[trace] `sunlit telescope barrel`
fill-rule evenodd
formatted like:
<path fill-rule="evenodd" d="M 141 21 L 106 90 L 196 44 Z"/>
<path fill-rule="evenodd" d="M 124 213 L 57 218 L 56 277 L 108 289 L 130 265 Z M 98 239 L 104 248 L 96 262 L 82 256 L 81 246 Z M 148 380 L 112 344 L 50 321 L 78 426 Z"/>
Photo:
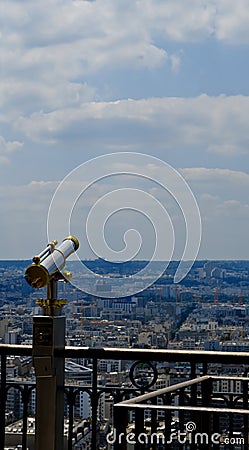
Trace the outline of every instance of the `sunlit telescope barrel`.
<path fill-rule="evenodd" d="M 73 236 L 69 236 L 63 240 L 61 244 L 56 248 L 57 241 L 53 241 L 47 245 L 47 247 L 38 255 L 33 258 L 33 263 L 26 270 L 25 274 L 25 278 L 29 285 L 35 288 L 42 288 L 49 284 L 50 278 L 55 272 L 60 271 L 64 268 L 67 258 L 79 248 L 79 243 L 77 238 Z"/>

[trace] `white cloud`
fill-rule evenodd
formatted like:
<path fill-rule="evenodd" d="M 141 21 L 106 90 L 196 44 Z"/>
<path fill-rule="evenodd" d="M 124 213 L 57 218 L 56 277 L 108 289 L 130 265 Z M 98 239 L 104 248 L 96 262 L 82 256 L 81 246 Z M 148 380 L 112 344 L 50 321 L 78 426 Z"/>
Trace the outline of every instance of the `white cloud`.
<path fill-rule="evenodd" d="M 147 0 L 138 2 L 141 9 L 141 13 L 144 18 L 148 28 L 155 32 L 159 31 L 169 40 L 181 42 L 185 41 L 192 42 L 209 37 L 214 32 L 215 4 L 214 0 L 207 2 L 202 0 L 197 2 L 193 0 L 187 0 L 177 1 L 171 0 L 166 2 L 150 0 Z"/>
<path fill-rule="evenodd" d="M 249 4 L 247 0 L 238 0 L 235 2 L 232 0 L 220 0 L 216 2 L 217 13 L 216 14 L 216 33 L 217 39 L 231 44 L 249 44 Z"/>
<path fill-rule="evenodd" d="M 20 150 L 22 148 L 23 144 L 22 142 L 15 140 L 17 141 L 6 141 L 3 136 L 0 136 L 0 163 L 5 163 L 9 162 L 10 157 L 12 153 L 13 153 Z"/>
<path fill-rule="evenodd" d="M 22 3 L 13 0 L 4 3 L 6 8 L 2 8 L 2 18 L 4 25 L 4 31 L 8 33 L 5 39 L 6 43 L 19 43 L 22 47 L 27 46 L 31 48 L 44 48 L 50 45 L 59 45 L 66 43 L 86 42 L 91 49 L 98 48 L 108 50 L 108 44 L 112 44 L 109 49 L 111 55 L 112 47 L 119 47 L 123 43 L 126 47 L 131 42 L 144 42 L 151 43 L 159 33 L 174 41 L 199 41 L 214 34 L 219 39 L 231 40 L 248 39 L 248 28 L 249 6 L 247 0 L 208 0 L 201 0 L 197 2 L 193 0 L 169 0 L 165 2 L 158 0 L 128 0 L 124 1 L 108 0 L 98 0 L 94 2 L 79 1 L 69 2 L 62 0 L 48 0 L 33 2 L 29 0 Z"/>
<path fill-rule="evenodd" d="M 41 2 L 25 2 L 25 7 L 21 8 L 19 2 L 11 2 L 3 13 L 4 28 L 3 39 L 3 58 L 6 62 L 6 71 L 19 70 L 39 73 L 46 80 L 52 75 L 75 78 L 109 65 L 118 67 L 130 64 L 137 66 L 151 67 L 156 66 L 167 57 L 167 53 L 162 49 L 153 43 L 140 14 L 142 6 L 134 2 L 119 3 L 108 0 L 90 3 L 84 2 L 49 1 Z"/>
<path fill-rule="evenodd" d="M 249 175 L 245 172 L 226 169 L 186 168 L 180 171 L 189 184 L 196 196 L 200 210 L 203 227 L 203 231 L 201 248 L 199 258 L 222 259 L 248 259 L 249 250 L 248 233 L 249 209 L 248 193 L 249 185 Z"/>
<path fill-rule="evenodd" d="M 53 182 L 33 181 L 26 185 L 14 185 L 0 186 L 0 195 L 1 217 L 0 229 L 1 241 L 1 258 L 11 258 L 15 259 L 22 258 L 31 258 L 47 244 L 46 227 L 48 208 L 53 194 L 59 182 Z"/>
<path fill-rule="evenodd" d="M 205 199 L 205 195 L 211 196 L 212 199 L 221 199 L 222 202 L 228 201 L 229 202 L 235 200 L 240 202 L 245 205 L 248 203 L 249 174 L 242 171 L 238 171 L 229 169 L 211 168 L 185 168 L 181 169 L 181 173 L 186 180 L 190 185 L 196 194 L 197 192 L 199 196 Z"/>
<path fill-rule="evenodd" d="M 234 258 L 245 258 L 249 250 L 247 234 L 249 215 L 249 203 L 247 194 L 249 187 L 249 175 L 245 172 L 223 169 L 189 168 L 180 170 L 182 174 L 193 190 L 197 198 L 200 209 L 203 225 L 203 239 L 207 251 L 209 245 L 211 252 L 216 253 L 218 259 L 218 254 L 222 255 L 227 258 L 231 248 L 231 243 L 235 251 Z M 213 245 L 213 239 L 218 242 Z"/>
<path fill-rule="evenodd" d="M 202 167 L 202 168 L 195 167 L 193 168 L 182 168 L 181 172 L 185 179 L 190 182 L 196 182 L 202 184 L 208 181 L 212 185 L 217 186 L 217 183 L 224 183 L 227 185 L 232 182 L 233 187 L 239 187 L 244 189 L 249 186 L 249 174 L 242 171 L 238 171 L 229 169 L 213 168 L 206 168 Z"/>
<path fill-rule="evenodd" d="M 126 4 L 105 0 L 101 2 L 66 2 L 62 0 L 51 1 L 47 0 L 34 3 L 28 0 L 24 4 L 14 1 L 7 2 L 2 12 L 1 61 L 2 62 L 0 100 L 5 109 L 5 114 L 11 119 L 22 111 L 25 115 L 40 110 L 49 111 L 72 106 L 97 98 L 96 88 L 85 79 L 97 74 L 101 75 L 102 70 L 129 68 L 136 70 L 140 68 L 154 69 L 161 65 L 169 59 L 168 52 L 153 42 L 150 33 L 142 23 L 139 11 L 142 6 L 132 1 Z M 173 54 L 171 63 L 174 71 L 179 64 L 177 58 Z"/>
<path fill-rule="evenodd" d="M 207 151 L 232 157 L 242 154 L 248 154 L 249 131 L 246 119 L 249 115 L 249 97 L 239 96 L 227 96 L 209 97 L 205 94 L 195 98 L 153 98 L 145 100 L 126 100 L 114 102 L 97 102 L 85 103 L 79 108 L 73 108 L 46 113 L 35 113 L 28 117 L 20 117 L 14 124 L 16 130 L 21 131 L 32 140 L 40 142 L 61 142 L 70 137 L 72 142 L 80 140 L 84 145 L 91 141 L 92 149 L 100 146 L 105 150 L 126 146 L 127 150 L 134 150 L 134 146 L 137 151 L 148 151 L 148 149 L 163 149 L 171 151 L 178 150 L 186 150 L 193 152 L 195 148 L 201 152 Z"/>
<path fill-rule="evenodd" d="M 47 207 L 58 184 L 58 182 L 54 181 L 33 181 L 26 185 L 14 185 L 0 186 L 0 199 L 2 203 L 2 210 L 11 212 L 19 211 L 25 214 L 32 214 L 33 211 L 44 211 Z"/>
<path fill-rule="evenodd" d="M 95 96 L 96 90 L 86 83 L 63 83 L 59 79 L 57 83 L 44 83 L 38 80 L 28 80 L 22 79 L 18 80 L 8 79 L 2 81 L 2 89 L 0 92 L 0 101 L 3 108 L 5 108 L 5 117 L 1 120 L 11 121 L 23 113 L 28 114 L 34 111 L 48 111 L 61 108 L 80 105 L 84 102 L 92 100 Z"/>
<path fill-rule="evenodd" d="M 232 60 L 237 49 L 232 44 L 249 45 L 249 4 L 247 0 L 167 0 L 103 0 L 89 1 L 43 0 L 32 1 L 4 0 L 1 5 L 1 78 L 0 101 L 3 108 L 0 117 L 4 130 L 0 139 L 0 163 L 10 161 L 11 156 L 25 145 L 22 176 L 17 182 L 27 182 L 26 186 L 1 187 L 0 192 L 1 210 L 6 212 L 2 226 L 7 237 L 11 227 L 17 243 L 22 229 L 42 234 L 49 199 L 56 184 L 37 182 L 27 184 L 31 177 L 52 177 L 55 166 L 57 177 L 65 173 L 65 167 L 75 165 L 102 152 L 126 150 L 152 154 L 185 168 L 183 172 L 200 201 L 205 225 L 206 249 L 222 250 L 231 240 L 232 227 L 240 230 L 241 242 L 246 239 L 248 206 L 247 195 L 249 183 L 247 173 L 228 169 L 209 169 L 205 167 L 241 167 L 246 170 L 249 152 L 249 97 L 241 95 L 211 97 L 206 95 L 190 98 L 192 57 L 196 58 L 196 49 L 200 50 L 200 73 L 193 77 L 198 85 L 198 76 L 202 79 L 196 92 L 202 92 L 202 86 L 207 86 L 207 92 L 221 92 L 220 88 L 205 84 L 205 80 L 215 68 L 210 53 L 205 66 L 205 51 L 220 42 L 230 46 Z M 149 83 L 154 86 L 148 95 L 165 96 L 177 91 L 177 80 L 183 80 L 180 94 L 187 97 L 148 98 L 137 100 L 103 101 L 110 99 L 146 96 L 145 90 Z M 233 86 L 228 92 L 243 92 L 233 73 Z M 8 182 L 11 171 L 3 170 L 2 184 Z M 247 245 L 238 244 L 242 255 Z M 35 151 L 39 159 L 38 164 L 33 164 Z M 217 47 L 223 57 L 224 44 Z M 213 234 L 218 234 L 217 241 L 212 245 Z M 186 70 L 186 87 L 183 78 L 183 70 Z M 226 228 L 223 240 L 222 229 L 225 222 Z M 15 177 L 19 168 L 16 163 Z"/>
<path fill-rule="evenodd" d="M 169 40 L 184 42 L 197 42 L 214 34 L 219 39 L 237 42 L 242 38 L 242 42 L 249 41 L 248 27 L 249 7 L 247 0 L 216 0 L 204 1 L 184 0 L 163 2 L 159 0 L 127 0 L 121 3 L 114 0 L 101 0 L 93 2 L 67 2 L 63 0 L 26 1 L 22 3 L 13 0 L 6 2 L 2 11 L 2 57 L 5 62 L 6 73 L 15 70 L 24 73 L 41 73 L 41 77 L 45 80 L 55 75 L 76 77 L 109 65 L 119 67 L 129 64 L 137 66 L 153 67 L 163 62 L 167 56 L 167 51 L 160 46 L 160 38 L 165 37 Z"/>
<path fill-rule="evenodd" d="M 181 62 L 181 57 L 180 59 L 179 55 L 171 55 L 170 58 L 172 69 L 172 70 L 174 73 L 178 73 L 180 68 Z"/>
<path fill-rule="evenodd" d="M 249 43 L 249 3 L 245 0 L 234 2 L 230 0 L 202 0 L 197 2 L 193 0 L 170 0 L 166 2 L 159 0 L 129 0 L 117 2 L 116 0 L 97 0 L 93 2 L 82 1 L 48 0 L 34 2 L 27 0 L 21 4 L 15 0 L 4 2 L 1 13 L 2 26 L 1 45 L 1 61 L 2 65 L 0 98 L 7 114 L 9 109 L 14 116 L 22 109 L 25 115 L 39 110 L 49 111 L 81 104 L 79 103 L 96 99 L 98 94 L 91 80 L 93 76 L 101 77 L 103 71 L 127 69 L 134 71 L 141 69 L 154 70 L 166 63 L 169 70 L 176 74 L 181 70 L 183 52 L 170 50 L 170 41 L 181 43 L 207 41 L 210 37 L 230 43 Z"/>
<path fill-rule="evenodd" d="M 247 192 L 249 188 L 249 175 L 241 171 L 222 169 L 192 168 L 185 168 L 180 171 L 195 194 L 200 208 L 203 227 L 202 247 L 198 258 L 243 258 L 248 257 L 249 246 L 247 237 L 248 233 L 249 205 Z M 4 239 L 1 245 L 2 255 L 15 258 L 30 257 L 47 243 L 46 231 L 48 208 L 58 183 L 57 181 L 34 181 L 26 185 L 0 187 L 0 200 L 2 216 L 0 227 L 0 234 Z M 179 210 L 175 208 L 167 195 L 156 185 L 141 178 L 138 185 L 132 177 L 125 177 L 124 180 L 119 177 L 106 180 L 87 191 L 79 200 L 74 208 L 71 222 L 73 231 L 77 230 L 77 234 L 81 241 L 85 241 L 83 220 L 91 207 L 99 200 L 101 196 L 120 187 L 138 187 L 148 192 L 165 205 L 172 221 L 176 232 L 177 245 L 181 247 L 185 231 L 184 225 L 179 216 Z M 85 185 L 83 180 L 66 187 L 63 206 L 61 204 L 61 212 L 70 205 L 72 206 L 70 197 L 75 190 L 81 191 Z M 63 238 L 69 221 L 62 213 L 54 227 L 58 231 L 51 238 Z M 110 221 L 109 234 L 115 242 L 120 242 L 120 229 L 115 232 Z M 136 171 L 136 167 L 128 164 L 123 170 Z M 156 179 L 155 167 L 151 167 L 151 176 Z M 12 238 L 12 245 L 9 249 L 8 236 Z M 123 207 L 118 203 L 114 203 L 112 208 Z M 87 251 L 84 245 L 84 257 L 88 257 Z M 118 166 L 115 170 L 122 170 L 122 167 Z M 132 225 L 130 216 L 128 226 Z M 139 208 L 144 206 L 140 203 Z"/>

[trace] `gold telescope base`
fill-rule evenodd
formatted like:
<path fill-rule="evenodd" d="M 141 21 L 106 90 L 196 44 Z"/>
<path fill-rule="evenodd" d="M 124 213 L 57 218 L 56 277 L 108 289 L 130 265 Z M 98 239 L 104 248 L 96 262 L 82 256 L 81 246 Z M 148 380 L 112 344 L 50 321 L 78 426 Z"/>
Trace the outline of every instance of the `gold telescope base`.
<path fill-rule="evenodd" d="M 67 304 L 67 300 L 59 300 L 43 299 L 39 299 L 35 302 L 42 308 L 44 316 L 45 315 L 54 316 L 59 316 L 61 313 L 63 306 L 65 306 Z"/>

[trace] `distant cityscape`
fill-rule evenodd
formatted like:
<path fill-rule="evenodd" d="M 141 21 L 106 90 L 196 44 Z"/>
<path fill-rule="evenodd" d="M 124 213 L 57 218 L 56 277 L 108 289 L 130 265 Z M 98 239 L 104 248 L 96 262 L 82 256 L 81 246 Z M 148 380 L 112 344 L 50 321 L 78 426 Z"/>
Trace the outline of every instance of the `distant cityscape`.
<path fill-rule="evenodd" d="M 139 270 L 146 263 L 140 261 L 121 264 L 112 264 L 102 260 L 84 262 L 96 273 L 109 276 L 101 278 L 95 287 L 97 295 L 90 295 L 78 289 L 69 283 L 59 282 L 59 297 L 68 301 L 62 313 L 66 316 L 67 344 L 85 346 L 110 346 L 144 348 L 172 348 L 205 349 L 228 350 L 240 348 L 246 350 L 249 346 L 249 261 L 197 261 L 185 279 L 180 284 L 174 284 L 173 279 L 178 263 L 173 261 L 160 278 L 147 289 L 134 295 L 120 298 L 108 298 L 108 293 L 115 289 L 116 275 L 125 277 Z M 46 289 L 34 290 L 25 282 L 24 273 L 29 261 L 0 261 L 0 308 L 1 312 L 0 331 L 0 342 L 8 344 L 26 344 L 32 342 L 32 315 L 41 314 L 41 309 L 36 303 L 37 298 L 46 298 Z M 74 277 L 79 276 L 74 271 L 74 261 L 69 264 Z M 90 282 L 86 277 L 85 284 Z"/>
<path fill-rule="evenodd" d="M 130 296 L 119 298 L 108 297 L 108 293 L 116 289 L 115 281 L 117 276 L 126 277 L 136 272 L 147 262 L 137 261 L 122 264 L 108 263 L 102 260 L 84 262 L 94 272 L 107 276 L 95 286 L 97 295 L 90 295 L 78 289 L 69 283 L 59 282 L 59 298 L 68 300 L 62 312 L 66 317 L 66 345 L 73 346 L 163 349 L 202 350 L 249 352 L 249 261 L 196 261 L 186 278 L 180 284 L 174 284 L 174 276 L 178 262 L 171 262 L 165 272 L 155 283 L 145 290 Z M 0 343 L 5 344 L 32 344 L 33 316 L 41 314 L 41 309 L 36 303 L 37 298 L 46 298 L 46 289 L 34 290 L 25 281 L 24 274 L 29 261 L 0 261 Z M 128 385 L 128 375 L 131 362 L 127 361 L 100 361 L 98 369 L 98 382 L 102 385 Z M 65 373 L 66 383 L 82 383 L 90 385 L 92 374 L 91 359 L 81 359 L 76 361 L 66 360 Z M 174 364 L 165 362 L 158 365 L 159 376 L 155 385 L 156 390 L 185 379 L 189 369 L 188 364 Z M 24 380 L 35 383 L 35 376 L 31 358 L 17 357 L 8 357 L 7 366 L 8 380 Z M 86 392 L 81 392 L 74 409 L 74 417 L 85 421 L 85 428 L 89 427 L 89 434 L 80 448 L 87 448 L 90 441 L 90 404 Z M 19 392 L 11 388 L 8 392 L 6 421 L 11 431 L 12 423 L 20 419 L 22 412 Z M 111 421 L 113 399 L 107 394 L 103 394 L 100 399 L 99 410 L 99 423 L 103 426 Z M 245 368 L 241 366 L 214 364 L 210 370 L 213 374 L 242 375 Z M 220 393 L 229 389 L 240 394 L 241 384 L 229 387 L 220 380 L 216 388 Z M 35 389 L 31 396 L 29 409 L 31 417 L 35 414 Z M 81 275 L 74 272 L 74 261 L 69 263 L 74 278 Z M 86 285 L 91 280 L 85 279 Z"/>

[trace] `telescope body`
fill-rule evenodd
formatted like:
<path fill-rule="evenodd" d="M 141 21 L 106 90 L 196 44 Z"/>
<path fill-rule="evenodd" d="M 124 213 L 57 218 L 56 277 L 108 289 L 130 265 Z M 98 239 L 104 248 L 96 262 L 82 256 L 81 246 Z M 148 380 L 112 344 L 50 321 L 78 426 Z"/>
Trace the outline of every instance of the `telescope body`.
<path fill-rule="evenodd" d="M 73 236 L 70 236 L 65 239 L 62 242 L 58 247 L 55 247 L 55 242 L 48 244 L 47 248 L 37 256 L 33 258 L 34 263 L 32 264 L 26 269 L 25 276 L 26 281 L 34 288 L 42 288 L 49 284 L 50 276 L 57 272 L 62 270 L 65 266 L 66 260 L 70 255 L 78 249 L 79 243 L 77 239 Z"/>

